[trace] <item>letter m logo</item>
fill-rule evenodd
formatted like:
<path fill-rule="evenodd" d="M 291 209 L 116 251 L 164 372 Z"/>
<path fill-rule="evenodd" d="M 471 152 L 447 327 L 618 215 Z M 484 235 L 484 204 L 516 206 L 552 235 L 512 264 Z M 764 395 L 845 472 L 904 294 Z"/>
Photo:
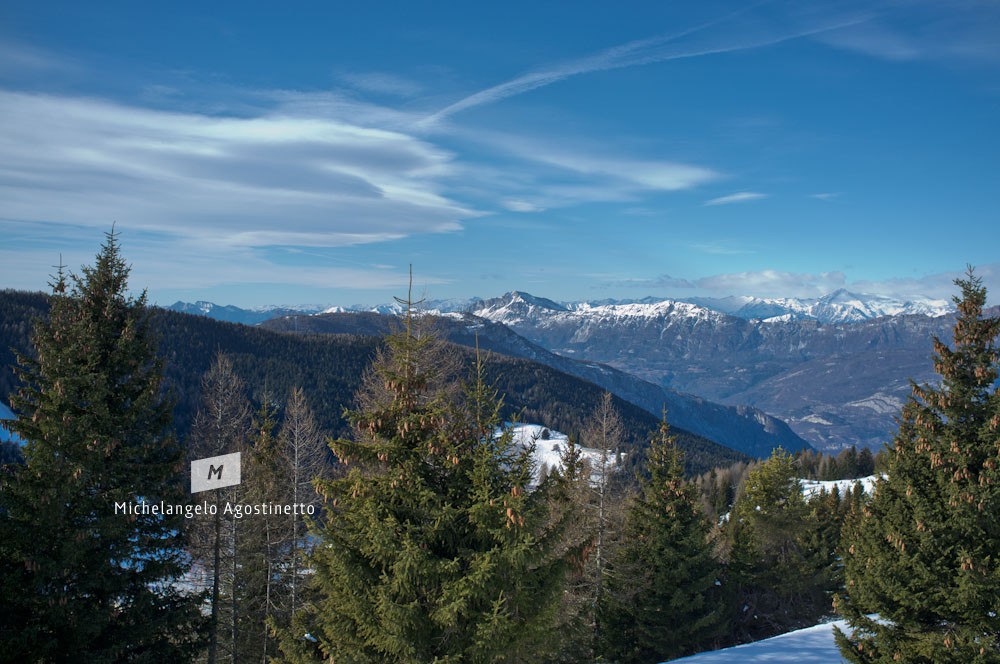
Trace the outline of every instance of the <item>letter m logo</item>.
<path fill-rule="evenodd" d="M 241 453 L 235 453 L 191 461 L 191 492 L 195 493 L 203 491 L 237 485 L 241 483 Z"/>

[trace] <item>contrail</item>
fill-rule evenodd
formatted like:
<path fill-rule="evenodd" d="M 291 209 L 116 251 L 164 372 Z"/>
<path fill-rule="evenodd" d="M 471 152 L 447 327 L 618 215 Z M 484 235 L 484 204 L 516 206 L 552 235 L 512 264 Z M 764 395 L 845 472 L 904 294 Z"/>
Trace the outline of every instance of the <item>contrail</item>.
<path fill-rule="evenodd" d="M 764 3 L 760 2 L 723 17 L 677 33 L 638 40 L 610 48 L 597 54 L 573 61 L 555 68 L 529 73 L 470 95 L 430 115 L 415 124 L 420 128 L 429 128 L 450 116 L 470 108 L 495 102 L 555 83 L 576 75 L 693 57 L 754 49 L 855 25 L 867 21 L 870 17 L 856 18 L 816 28 L 770 37 L 766 37 L 723 46 L 684 50 L 666 48 L 675 41 L 728 21 Z"/>

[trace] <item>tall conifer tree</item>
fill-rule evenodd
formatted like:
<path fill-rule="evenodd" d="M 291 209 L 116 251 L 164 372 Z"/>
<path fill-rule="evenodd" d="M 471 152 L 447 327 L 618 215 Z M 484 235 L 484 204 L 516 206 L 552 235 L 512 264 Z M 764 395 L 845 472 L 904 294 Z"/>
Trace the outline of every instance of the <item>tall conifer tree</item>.
<path fill-rule="evenodd" d="M 182 453 L 170 430 L 171 406 L 161 392 L 162 365 L 154 354 L 145 295 L 129 296 L 126 283 L 130 270 L 120 252 L 117 235 L 110 232 L 93 265 L 67 277 L 61 269 L 54 282 L 48 321 L 38 323 L 33 336 L 36 358 L 19 357 L 22 388 L 13 401 L 20 418 L 11 426 L 25 441 L 25 465 L 12 477 L 4 477 L 1 498 L 4 571 L 18 570 L 14 578 L 5 578 L 0 610 L 4 617 L 0 656 L 11 661 L 185 661 L 193 655 L 200 618 L 195 600 L 173 584 L 187 570 L 182 538 L 183 517 L 124 510 L 141 504 L 180 503 L 187 499 Z"/>
<path fill-rule="evenodd" d="M 328 506 L 326 522 L 312 556 L 315 595 L 310 609 L 299 614 L 281 647 L 292 661 L 314 661 L 319 656 L 345 662 L 530 662 L 545 640 L 545 630 L 557 606 L 564 570 L 542 528 L 544 499 L 528 489 L 533 470 L 530 453 L 514 445 L 510 433 L 502 430 L 496 394 L 483 384 L 481 370 L 466 392 L 447 387 L 451 381 L 441 361 L 455 355 L 421 330 L 408 312 L 406 330 L 387 339 L 387 350 L 376 362 L 356 411 L 348 414 L 356 437 L 330 443 L 347 471 L 341 478 L 319 484 Z"/>
<path fill-rule="evenodd" d="M 738 610 L 734 618 L 732 637 L 736 642 L 764 638 L 790 630 L 815 624 L 832 612 L 833 568 L 836 562 L 825 549 L 814 547 L 821 527 L 802 494 L 795 458 L 779 447 L 770 458 L 750 471 L 733 508 L 727 528 L 731 545 L 728 568 L 730 584 L 735 586 Z"/>
<path fill-rule="evenodd" d="M 664 421 L 658 439 L 653 441 L 648 453 L 648 478 L 643 480 L 640 492 L 628 510 L 621 546 L 616 551 L 607 575 L 607 589 L 601 608 L 603 655 L 609 661 L 628 663 L 656 662 L 694 652 L 717 636 L 723 615 L 716 597 L 720 568 L 712 555 L 708 537 L 710 525 L 702 510 L 694 486 L 683 477 L 683 456 Z"/>
<path fill-rule="evenodd" d="M 873 496 L 850 515 L 842 542 L 847 587 L 837 606 L 854 629 L 848 634 L 838 631 L 837 640 L 843 655 L 853 662 L 1000 662 L 1000 471 L 1000 394 L 996 391 L 998 351 L 995 342 L 1000 329 L 1000 318 L 983 316 L 987 292 L 971 269 L 966 278 L 955 281 L 961 290 L 952 346 L 934 338 L 935 368 L 941 379 L 940 387 L 913 384 L 913 397 L 903 408 L 899 428 L 888 456 L 885 477 L 878 482 Z"/>

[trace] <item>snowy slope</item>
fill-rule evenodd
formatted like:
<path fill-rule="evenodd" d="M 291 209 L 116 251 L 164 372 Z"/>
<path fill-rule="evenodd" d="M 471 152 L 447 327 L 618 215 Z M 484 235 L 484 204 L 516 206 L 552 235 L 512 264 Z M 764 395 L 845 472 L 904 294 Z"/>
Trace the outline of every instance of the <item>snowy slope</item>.
<path fill-rule="evenodd" d="M 760 641 L 713 652 L 704 653 L 671 661 L 689 664 L 754 664 L 758 663 L 777 664 L 839 664 L 843 662 L 835 643 L 833 633 L 834 624 L 845 630 L 845 620 L 799 630 Z"/>
<path fill-rule="evenodd" d="M 511 429 L 514 441 L 519 445 L 526 446 L 534 441 L 535 445 L 534 456 L 536 467 L 536 484 L 543 467 L 553 470 L 562 468 L 561 456 L 568 442 L 568 435 L 549 429 L 549 440 L 542 440 L 543 431 L 546 427 L 534 424 L 514 424 Z M 582 455 L 589 463 L 591 468 L 597 468 L 600 464 L 600 452 L 595 449 L 580 447 Z M 614 464 L 614 458 L 609 458 L 609 464 Z"/>
<path fill-rule="evenodd" d="M 830 481 L 806 480 L 800 480 L 800 484 L 803 496 L 808 499 L 824 491 L 829 494 L 833 489 L 836 486 L 841 497 L 851 492 L 857 484 L 861 484 L 864 493 L 869 494 L 873 492 L 875 483 L 877 477 L 873 475 L 855 479 L 838 480 Z"/>
<path fill-rule="evenodd" d="M 878 476 L 873 475 L 860 478 L 839 480 L 825 481 L 802 479 L 797 479 L 803 497 L 808 500 L 824 492 L 830 494 L 835 486 L 841 498 L 852 492 L 855 486 L 861 484 L 864 494 L 872 494 Z M 731 513 L 727 512 L 720 516 L 720 523 L 728 522 Z"/>
<path fill-rule="evenodd" d="M 514 291 L 501 297 L 481 302 L 473 312 L 476 316 L 512 326 L 529 320 L 541 325 L 556 325 L 570 323 L 578 325 L 596 325 L 647 320 L 679 319 L 718 320 L 723 314 L 690 303 L 668 300 L 593 305 L 586 302 L 575 303 L 567 306 L 522 292 Z"/>
<path fill-rule="evenodd" d="M 945 315 L 954 311 L 954 306 L 947 300 L 919 297 L 906 300 L 880 295 L 854 293 L 841 289 L 819 298 L 761 298 L 753 297 L 697 298 L 690 300 L 706 307 L 748 320 L 761 320 L 771 322 L 810 319 L 829 324 L 858 322 L 886 316 L 909 315 L 919 314 L 934 317 Z"/>

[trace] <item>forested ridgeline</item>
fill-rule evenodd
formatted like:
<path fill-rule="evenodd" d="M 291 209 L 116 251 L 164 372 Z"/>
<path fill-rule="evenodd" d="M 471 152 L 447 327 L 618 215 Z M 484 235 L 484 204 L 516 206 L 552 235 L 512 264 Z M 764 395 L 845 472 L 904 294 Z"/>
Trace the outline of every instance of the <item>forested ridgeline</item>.
<path fill-rule="evenodd" d="M 160 309 L 153 307 L 151 324 L 158 341 L 159 355 L 165 359 L 164 382 L 175 400 L 174 425 L 182 440 L 190 429 L 200 399 L 201 379 L 219 351 L 227 355 L 257 404 L 266 399 L 281 403 L 292 388 L 299 387 L 309 396 L 319 426 L 333 436 L 349 432 L 342 413 L 353 405 L 354 397 L 382 339 L 365 333 L 384 332 L 391 323 L 386 316 L 358 334 L 289 334 Z M 503 417 L 540 424 L 578 437 L 588 415 L 600 401 L 603 389 L 536 362 L 489 353 L 485 365 L 486 377 L 504 398 Z M 6 403 L 18 385 L 12 369 L 16 359 L 10 349 L 29 353 L 32 321 L 46 315 L 48 298 L 45 294 L 6 290 L 0 293 L 0 396 Z M 685 451 L 686 471 L 691 474 L 705 472 L 713 467 L 751 460 L 745 455 L 680 429 L 675 429 L 679 447 Z M 626 446 L 639 452 L 628 457 L 627 464 L 635 470 L 641 463 L 642 452 L 657 424 L 655 416 L 622 399 L 614 399 L 626 425 Z M 476 353 L 466 347 L 454 346 L 453 351 L 471 369 Z"/>

